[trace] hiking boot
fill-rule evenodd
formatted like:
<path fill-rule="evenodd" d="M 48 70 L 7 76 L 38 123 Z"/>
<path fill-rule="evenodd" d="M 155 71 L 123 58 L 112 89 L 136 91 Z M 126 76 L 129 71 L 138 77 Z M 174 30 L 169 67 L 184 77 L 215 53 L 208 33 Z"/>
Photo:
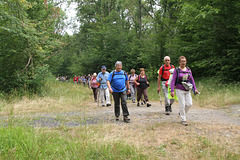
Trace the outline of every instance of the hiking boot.
<path fill-rule="evenodd" d="M 138 108 L 140 105 L 138 101 L 137 106 Z"/>
<path fill-rule="evenodd" d="M 131 120 L 127 117 L 129 116 L 124 116 L 124 121 L 125 123 L 129 123 L 130 121 Z"/>
<path fill-rule="evenodd" d="M 141 104 L 142 105 L 144 105 L 142 101 Z"/>
<path fill-rule="evenodd" d="M 116 121 L 119 121 L 119 117 L 116 117 Z"/>
<path fill-rule="evenodd" d="M 150 107 L 152 105 L 149 103 L 147 103 L 147 107 Z"/>
<path fill-rule="evenodd" d="M 146 100 L 144 99 L 143 98 L 143 103 L 146 104 Z"/>
<path fill-rule="evenodd" d="M 169 115 L 170 115 L 169 106 L 166 106 L 165 109 L 165 110 L 166 113 L 164 114 Z"/>
<path fill-rule="evenodd" d="M 170 112 L 172 112 L 172 110 L 171 105 L 173 104 L 170 104 L 169 109 Z"/>
<path fill-rule="evenodd" d="M 105 107 L 105 105 L 102 105 L 102 107 Z"/>
<path fill-rule="evenodd" d="M 185 121 L 181 121 L 181 124 L 185 126 L 188 126 L 188 123 Z"/>
<path fill-rule="evenodd" d="M 110 104 L 105 105 L 108 107 L 112 105 Z"/>

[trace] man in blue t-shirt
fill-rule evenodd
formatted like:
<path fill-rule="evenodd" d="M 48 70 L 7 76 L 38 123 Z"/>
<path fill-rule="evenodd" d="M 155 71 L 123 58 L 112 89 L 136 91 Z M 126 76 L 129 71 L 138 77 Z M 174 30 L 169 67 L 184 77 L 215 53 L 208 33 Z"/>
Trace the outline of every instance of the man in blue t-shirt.
<path fill-rule="evenodd" d="M 116 121 L 120 120 L 119 119 L 120 113 L 120 98 L 121 100 L 121 104 L 124 118 L 124 122 L 129 123 L 130 119 L 128 118 L 129 114 L 127 106 L 126 97 L 127 99 L 127 93 L 129 94 L 130 92 L 129 83 L 127 75 L 122 69 L 122 63 L 121 61 L 117 61 L 115 64 L 115 68 L 117 68 L 109 74 L 109 76 L 107 80 L 107 85 L 109 89 L 110 93 L 112 93 L 113 97 L 114 97 L 115 111 Z M 127 89 L 126 87 L 127 85 Z"/>
<path fill-rule="evenodd" d="M 98 73 L 97 80 L 100 84 L 99 89 L 101 102 L 103 107 L 105 106 L 104 101 L 105 103 L 105 97 L 106 99 L 106 104 L 107 108 L 109 106 L 111 106 L 110 99 L 109 90 L 107 86 L 107 80 L 109 76 L 109 72 L 106 71 L 106 66 L 102 66 L 101 68 L 102 72 Z"/>

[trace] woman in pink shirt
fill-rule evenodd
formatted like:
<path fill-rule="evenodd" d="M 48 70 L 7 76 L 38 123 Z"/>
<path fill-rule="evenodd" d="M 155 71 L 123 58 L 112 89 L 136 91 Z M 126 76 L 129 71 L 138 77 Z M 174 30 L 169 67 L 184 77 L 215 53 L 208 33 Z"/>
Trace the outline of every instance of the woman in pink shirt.
<path fill-rule="evenodd" d="M 98 88 L 99 84 L 98 86 L 97 77 L 96 79 L 97 75 L 98 74 L 94 73 L 89 85 L 90 87 L 89 88 L 93 90 L 93 91 L 95 102 L 97 102 L 97 98 Z"/>

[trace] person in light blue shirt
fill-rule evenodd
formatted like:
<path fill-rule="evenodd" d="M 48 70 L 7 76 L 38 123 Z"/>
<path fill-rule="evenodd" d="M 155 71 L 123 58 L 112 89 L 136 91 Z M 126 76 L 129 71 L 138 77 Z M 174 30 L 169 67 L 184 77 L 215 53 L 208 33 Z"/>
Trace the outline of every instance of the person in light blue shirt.
<path fill-rule="evenodd" d="M 109 74 L 110 73 L 106 71 L 106 66 L 102 66 L 101 69 L 102 72 L 98 73 L 97 80 L 100 84 L 99 89 L 101 102 L 103 107 L 105 106 L 104 101 L 105 103 L 105 96 L 106 98 L 106 104 L 107 108 L 109 106 L 111 106 L 110 99 L 109 89 L 108 89 L 107 85 L 107 81 Z"/>
<path fill-rule="evenodd" d="M 110 93 L 112 93 L 114 100 L 115 111 L 116 121 L 120 120 L 119 119 L 120 113 L 120 100 L 121 98 L 121 103 L 123 114 L 123 118 L 124 122 L 129 123 L 130 121 L 129 117 L 128 119 L 129 114 L 127 106 L 126 97 L 127 99 L 127 92 L 129 95 L 130 91 L 128 77 L 125 71 L 122 70 L 122 63 L 121 61 L 117 61 L 115 64 L 115 67 L 116 69 L 110 73 L 108 78 L 107 81 L 107 85 L 109 89 Z M 127 85 L 127 89 L 126 87 Z"/>

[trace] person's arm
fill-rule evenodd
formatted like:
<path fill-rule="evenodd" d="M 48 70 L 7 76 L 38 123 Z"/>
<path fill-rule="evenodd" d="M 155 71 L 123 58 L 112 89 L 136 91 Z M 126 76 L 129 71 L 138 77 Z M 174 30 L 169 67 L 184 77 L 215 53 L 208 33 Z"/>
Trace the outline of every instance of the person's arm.
<path fill-rule="evenodd" d="M 195 82 L 193 77 L 191 72 L 191 78 L 190 79 L 192 83 L 193 87 L 194 90 L 196 94 L 198 94 L 198 90 L 196 88 Z"/>
<path fill-rule="evenodd" d="M 109 89 L 110 93 L 113 93 L 113 91 L 111 87 L 110 81 L 107 81 L 107 85 Z"/>
<path fill-rule="evenodd" d="M 111 87 L 111 83 L 110 83 L 112 80 L 112 74 L 114 73 L 111 72 L 108 77 L 107 80 L 107 85 L 109 89 L 109 92 L 112 93 L 113 93 L 113 91 Z"/>
<path fill-rule="evenodd" d="M 130 94 L 130 90 L 129 79 L 127 75 L 125 77 L 125 83 L 127 90 L 127 94 Z"/>
<path fill-rule="evenodd" d="M 134 80 L 134 81 L 136 85 L 140 85 L 141 84 L 137 82 L 138 78 L 137 76 Z"/>
<path fill-rule="evenodd" d="M 175 93 L 174 92 L 175 84 L 177 76 L 177 70 L 175 69 L 173 73 L 171 84 L 171 96 L 174 97 Z"/>

